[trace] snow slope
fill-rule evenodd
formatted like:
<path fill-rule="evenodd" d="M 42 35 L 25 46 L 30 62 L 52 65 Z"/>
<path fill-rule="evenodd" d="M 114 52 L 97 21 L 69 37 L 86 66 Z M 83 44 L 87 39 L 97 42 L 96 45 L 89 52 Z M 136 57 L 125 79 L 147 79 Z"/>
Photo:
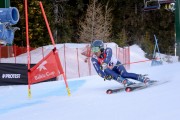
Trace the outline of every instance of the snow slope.
<path fill-rule="evenodd" d="M 155 79 L 161 81 L 170 81 L 162 85 L 156 86 L 142 90 L 136 91 L 129 93 L 123 92 L 116 94 L 108 95 L 104 92 L 110 88 L 117 88 L 123 86 L 115 81 L 103 81 L 103 79 L 96 75 L 68 80 L 68 83 L 71 90 L 71 96 L 67 96 L 67 93 L 65 89 L 64 81 L 47 82 L 38 84 L 32 85 L 32 98 L 28 100 L 27 93 L 27 85 L 13 86 L 1 86 L 0 89 L 0 120 L 65 120 L 133 120 L 179 120 L 180 106 L 179 102 L 180 100 L 180 94 L 178 93 L 180 90 L 179 84 L 180 84 L 179 76 L 180 70 L 180 63 L 167 64 L 160 66 L 151 67 L 149 62 L 144 63 L 132 64 L 129 72 L 143 73 L 147 73 L 151 79 Z M 139 60 L 144 59 L 143 52 L 139 47 L 135 45 L 131 50 L 131 61 L 135 61 Z"/>

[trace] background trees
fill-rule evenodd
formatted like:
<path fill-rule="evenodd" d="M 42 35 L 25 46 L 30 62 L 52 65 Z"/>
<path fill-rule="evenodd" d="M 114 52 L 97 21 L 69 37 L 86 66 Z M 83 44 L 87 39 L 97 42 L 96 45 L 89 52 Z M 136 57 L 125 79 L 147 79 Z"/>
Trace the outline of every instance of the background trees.
<path fill-rule="evenodd" d="M 154 40 L 153 36 L 155 33 L 159 41 L 160 51 L 164 53 L 168 53 L 169 49 L 173 47 L 175 42 L 174 13 L 170 11 L 165 10 L 162 5 L 162 9 L 153 11 L 145 12 L 142 10 L 143 6 L 143 0 L 57 0 L 54 2 L 56 0 L 42 0 L 51 28 L 53 32 L 56 43 L 73 42 L 89 42 L 93 39 L 102 39 L 108 42 L 115 42 L 121 46 L 128 45 L 137 44 L 141 46 L 147 53 L 151 53 L 154 45 Z M 44 45 L 50 44 L 49 36 L 40 10 L 38 2 L 35 0 L 28 0 L 29 6 L 29 22 L 30 42 L 31 46 L 36 47 Z M 24 8 L 24 0 L 11 0 L 11 6 L 17 7 L 20 11 L 20 20 L 17 26 L 21 28 L 21 30 L 16 32 L 15 39 L 14 43 L 20 45 L 25 45 L 25 31 Z"/>
<path fill-rule="evenodd" d="M 111 7 L 110 9 L 107 2 L 107 5 L 104 7 L 103 6 L 103 5 L 96 0 L 92 1 L 91 2 L 88 6 L 86 13 L 83 20 L 82 18 L 79 25 L 80 26 L 79 33 L 79 41 L 84 42 L 90 42 L 95 39 L 100 39 L 105 41 L 106 42 L 111 41 L 110 38 L 112 26 L 112 18 L 113 20 L 111 13 Z M 104 9 L 105 7 L 104 11 L 103 12 L 103 7 Z"/>

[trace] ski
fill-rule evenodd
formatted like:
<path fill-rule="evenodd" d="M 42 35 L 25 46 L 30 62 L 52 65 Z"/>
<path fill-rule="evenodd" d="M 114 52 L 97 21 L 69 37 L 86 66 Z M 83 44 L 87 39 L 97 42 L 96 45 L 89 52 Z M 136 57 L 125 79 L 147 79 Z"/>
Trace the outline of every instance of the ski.
<path fill-rule="evenodd" d="M 123 91 L 130 92 L 141 87 L 143 87 L 138 85 L 136 86 L 132 86 L 120 88 L 114 89 L 108 89 L 106 92 L 107 94 L 111 94 L 118 93 Z"/>
<path fill-rule="evenodd" d="M 108 94 L 112 94 L 124 91 L 128 92 L 137 91 L 135 90 L 140 90 L 151 87 L 163 84 L 168 82 L 170 81 L 162 81 L 150 80 L 152 81 L 147 84 L 141 83 L 137 83 L 126 87 L 115 89 L 109 89 L 105 92 Z"/>
<path fill-rule="evenodd" d="M 140 90 L 148 88 L 155 86 L 161 85 L 166 83 L 170 81 L 160 81 L 152 80 L 147 84 L 142 83 L 136 84 L 135 84 L 131 86 L 126 87 L 125 90 L 126 92 L 130 92 L 138 90 Z"/>
<path fill-rule="evenodd" d="M 131 92 L 144 86 L 129 86 L 125 88 L 126 93 L 127 92 Z"/>
<path fill-rule="evenodd" d="M 123 88 L 113 89 L 108 89 L 106 92 L 107 94 L 111 94 L 120 92 L 125 90 L 124 86 Z"/>

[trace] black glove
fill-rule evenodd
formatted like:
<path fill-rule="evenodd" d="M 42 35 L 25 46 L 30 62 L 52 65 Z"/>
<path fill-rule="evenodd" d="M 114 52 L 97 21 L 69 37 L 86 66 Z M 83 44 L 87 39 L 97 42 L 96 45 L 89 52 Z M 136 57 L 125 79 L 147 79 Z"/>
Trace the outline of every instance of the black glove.
<path fill-rule="evenodd" d="M 107 80 L 111 80 L 113 77 L 111 75 L 107 75 L 104 77 L 104 81 Z"/>

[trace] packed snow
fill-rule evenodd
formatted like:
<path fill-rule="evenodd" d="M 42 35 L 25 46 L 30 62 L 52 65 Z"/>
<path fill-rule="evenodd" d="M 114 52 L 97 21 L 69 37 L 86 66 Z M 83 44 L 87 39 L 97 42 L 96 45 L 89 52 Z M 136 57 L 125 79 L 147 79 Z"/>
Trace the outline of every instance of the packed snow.
<path fill-rule="evenodd" d="M 143 74 L 148 74 L 151 79 L 161 81 L 169 81 L 164 84 L 128 93 L 124 91 L 119 93 L 110 95 L 106 94 L 106 90 L 110 88 L 118 88 L 123 86 L 117 82 L 112 80 L 110 81 L 104 81 L 103 79 L 96 75 L 72 79 L 68 79 L 68 84 L 71 91 L 71 96 L 68 96 L 65 87 L 64 81 L 60 80 L 52 82 L 47 82 L 31 85 L 32 95 L 31 99 L 28 98 L 27 89 L 27 85 L 7 86 L 0 86 L 0 120 L 179 120 L 180 106 L 179 102 L 180 100 L 179 87 L 180 83 L 179 75 L 180 71 L 180 64 L 179 62 L 168 64 L 167 63 L 159 66 L 151 66 L 151 61 L 133 64 L 132 63 L 128 71 Z M 136 44 L 130 47 L 131 62 L 138 61 L 146 59 L 144 56 L 145 54 Z M 31 54 L 37 54 L 36 52 Z"/>

